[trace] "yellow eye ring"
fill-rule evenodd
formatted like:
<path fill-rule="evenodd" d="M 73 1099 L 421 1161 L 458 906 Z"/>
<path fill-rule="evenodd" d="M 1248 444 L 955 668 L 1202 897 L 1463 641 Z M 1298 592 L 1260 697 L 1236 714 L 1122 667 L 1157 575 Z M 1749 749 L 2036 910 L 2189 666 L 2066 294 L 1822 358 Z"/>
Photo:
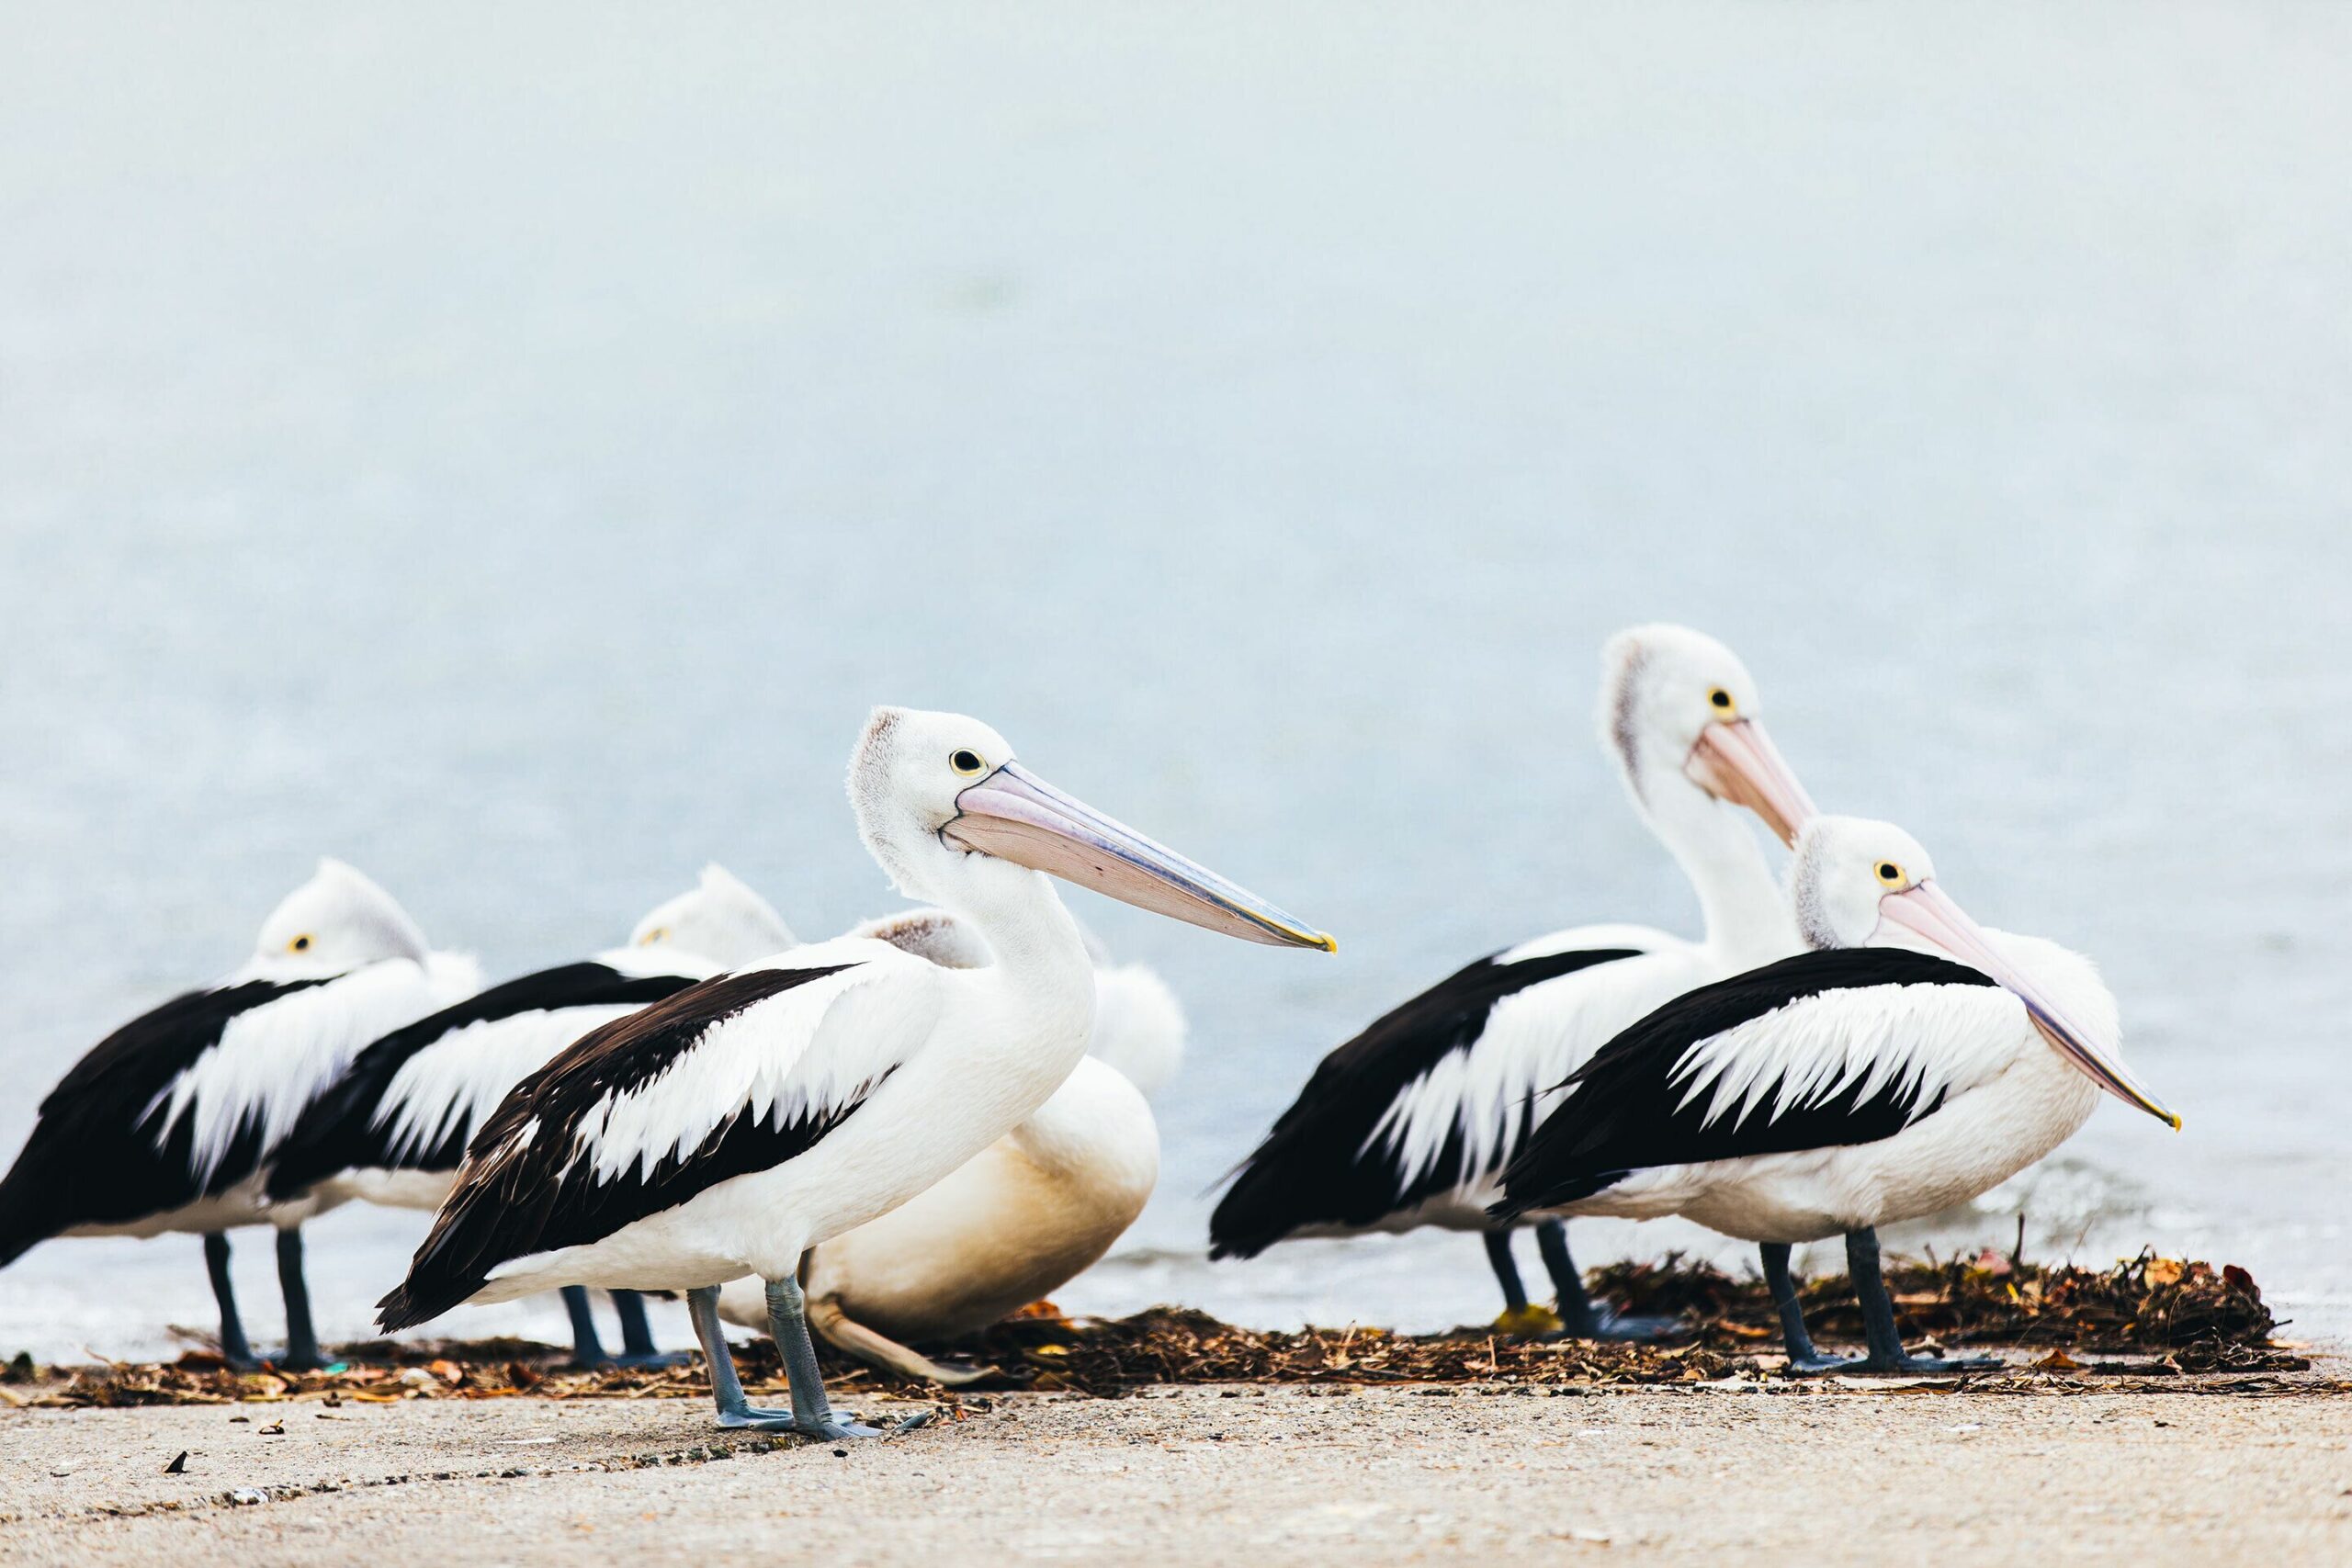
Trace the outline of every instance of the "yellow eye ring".
<path fill-rule="evenodd" d="M 667 940 L 670 934 L 668 928 L 656 928 L 645 934 L 639 941 L 639 945 L 654 945 Z"/>
<path fill-rule="evenodd" d="M 1708 699 L 1713 708 L 1726 717 L 1736 714 L 1736 703 L 1727 690 L 1719 686 L 1711 689 Z"/>
<path fill-rule="evenodd" d="M 289 951 L 297 953 L 305 952 L 311 947 L 313 938 L 308 933 L 296 936 L 288 944 Z"/>
<path fill-rule="evenodd" d="M 1889 887 L 1901 887 L 1908 879 L 1903 867 L 1891 861 L 1882 861 L 1875 866 L 1875 874 L 1881 883 Z"/>
<path fill-rule="evenodd" d="M 969 776 L 978 775 L 987 770 L 987 762 L 979 754 L 967 749 L 958 749 L 950 755 L 950 766 L 959 775 Z"/>

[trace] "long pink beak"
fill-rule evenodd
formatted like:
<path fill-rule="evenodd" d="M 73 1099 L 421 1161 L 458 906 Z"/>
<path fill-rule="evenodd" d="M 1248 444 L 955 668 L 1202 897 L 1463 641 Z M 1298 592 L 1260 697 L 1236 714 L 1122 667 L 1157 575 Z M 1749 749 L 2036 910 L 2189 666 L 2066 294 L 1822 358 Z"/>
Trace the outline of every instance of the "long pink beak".
<path fill-rule="evenodd" d="M 2093 1043 L 2083 1031 L 2072 1024 L 2035 982 L 1996 951 L 1982 929 L 1947 895 L 1930 880 L 1880 898 L 1881 918 L 1909 931 L 1955 960 L 1980 971 L 2023 1001 L 2037 1030 L 2064 1058 L 2109 1092 L 2180 1130 L 2182 1118 L 2161 1103 L 2127 1067 Z"/>
<path fill-rule="evenodd" d="M 1816 807 L 1759 722 L 1749 718 L 1708 723 L 1685 761 L 1685 774 L 1716 798 L 1753 810 L 1785 844 L 1792 845 L 1806 821 L 1816 813 Z"/>
<path fill-rule="evenodd" d="M 1330 935 L 1309 929 L 1274 906 L 1048 784 L 1009 761 L 961 793 L 956 799 L 959 814 L 940 829 L 944 839 L 959 848 L 997 856 L 1063 878 L 1142 908 L 1261 944 L 1337 950 Z"/>

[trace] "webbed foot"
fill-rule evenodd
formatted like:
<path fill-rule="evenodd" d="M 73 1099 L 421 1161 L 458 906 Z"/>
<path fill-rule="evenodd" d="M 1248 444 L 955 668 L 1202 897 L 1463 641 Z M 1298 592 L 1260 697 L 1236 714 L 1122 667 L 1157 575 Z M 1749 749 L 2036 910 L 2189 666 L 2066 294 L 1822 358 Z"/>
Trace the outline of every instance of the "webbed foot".
<path fill-rule="evenodd" d="M 790 1432 L 822 1440 L 842 1440 L 881 1437 L 881 1429 L 831 1416 L 803 1419 L 787 1409 L 749 1406 L 739 1411 L 720 1411 L 716 1419 L 721 1429 Z"/>
<path fill-rule="evenodd" d="M 1598 1308 L 1579 1318 L 1566 1316 L 1559 1330 L 1549 1337 L 1599 1341 L 1651 1344 L 1668 1343 L 1689 1337 L 1688 1327 L 1676 1318 L 1618 1314 L 1610 1308 Z"/>
<path fill-rule="evenodd" d="M 1563 1325 L 1558 1315 L 1549 1308 L 1532 1303 L 1524 1306 L 1507 1309 L 1495 1319 L 1493 1326 L 1501 1333 L 1517 1337 L 1542 1338 L 1555 1337 L 1560 1334 Z"/>
<path fill-rule="evenodd" d="M 1867 1356 L 1850 1369 L 1858 1371 L 1899 1374 L 1934 1374 L 1999 1370 L 2007 1364 L 1999 1357 L 1940 1358 L 1903 1354 L 1895 1357 Z"/>

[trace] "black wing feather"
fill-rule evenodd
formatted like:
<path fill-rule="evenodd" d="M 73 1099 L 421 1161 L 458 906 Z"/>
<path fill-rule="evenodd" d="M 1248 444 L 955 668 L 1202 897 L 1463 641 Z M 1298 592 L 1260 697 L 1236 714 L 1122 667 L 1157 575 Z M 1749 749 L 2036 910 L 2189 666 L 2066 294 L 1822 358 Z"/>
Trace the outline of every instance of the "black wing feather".
<path fill-rule="evenodd" d="M 206 1181 L 198 1181 L 193 1170 L 194 1118 L 183 1117 L 164 1140 L 155 1135 L 164 1109 L 155 1102 L 178 1075 L 217 1046 L 236 1016 L 326 979 L 287 982 L 254 981 L 181 994 L 119 1028 L 82 1057 L 43 1100 L 28 1140 L 0 1187 L 0 1267 L 39 1242 L 77 1225 L 127 1224 L 178 1208 L 245 1180 L 264 1155 L 258 1128 L 247 1122 Z"/>
<path fill-rule="evenodd" d="M 420 1052 L 459 1029 L 528 1013 L 659 1001 L 695 983 L 688 976 L 626 976 L 605 964 L 590 961 L 557 966 L 508 980 L 385 1035 L 361 1051 L 341 1078 L 308 1109 L 273 1158 L 266 1189 L 272 1200 L 289 1200 L 349 1169 L 454 1170 L 461 1164 L 474 1129 L 462 1121 L 431 1148 L 393 1153 L 391 1126 L 375 1124 L 379 1107 L 400 1070 Z"/>
<path fill-rule="evenodd" d="M 595 1241 L 639 1219 L 676 1206 L 720 1181 L 775 1167 L 811 1148 L 863 1104 L 862 1099 L 812 1120 L 780 1124 L 736 1114 L 685 1156 L 667 1157 L 652 1169 L 599 1182 L 591 1166 L 573 1157 L 577 1127 L 610 1095 L 627 1093 L 659 1077 L 718 1024 L 770 997 L 854 966 L 754 970 L 704 981 L 586 1034 L 512 1090 L 475 1138 L 461 1182 L 414 1257 L 407 1280 L 379 1302 L 379 1322 L 388 1332 L 421 1323 L 458 1304 L 482 1288 L 492 1269 L 514 1258 Z M 515 1135 L 536 1121 L 530 1141 L 516 1146 Z"/>
<path fill-rule="evenodd" d="M 1869 1143 L 1889 1137 L 1941 1107 L 1941 1091 L 1923 1100 L 1917 1080 L 1901 1075 L 1865 1096 L 1860 1079 L 1834 1096 L 1772 1114 L 1709 1120 L 1706 1096 L 1683 1104 L 1688 1088 L 1672 1074 L 1691 1046 L 1800 1000 L 1839 990 L 1891 985 L 1996 985 L 1981 972 L 1944 959 L 1904 950 L 1863 948 L 1805 953 L 1681 995 L 1622 1032 L 1567 1079 L 1575 1091 L 1543 1122 L 1505 1173 L 1500 1217 L 1588 1198 L 1639 1169 Z"/>
<path fill-rule="evenodd" d="M 1385 1148 L 1366 1146 L 1382 1118 L 1401 1094 L 1454 1052 L 1466 1050 L 1480 1037 L 1497 1003 L 1520 990 L 1596 965 L 1640 954 L 1634 948 L 1578 949 L 1502 964 L 1492 955 L 1476 961 L 1382 1017 L 1323 1059 L 1302 1091 L 1240 1168 L 1211 1219 L 1211 1257 L 1250 1257 L 1303 1227 L 1320 1224 L 1364 1227 L 1452 1190 L 1467 1178 L 1461 1140 L 1453 1136 L 1431 1169 L 1408 1179 Z"/>

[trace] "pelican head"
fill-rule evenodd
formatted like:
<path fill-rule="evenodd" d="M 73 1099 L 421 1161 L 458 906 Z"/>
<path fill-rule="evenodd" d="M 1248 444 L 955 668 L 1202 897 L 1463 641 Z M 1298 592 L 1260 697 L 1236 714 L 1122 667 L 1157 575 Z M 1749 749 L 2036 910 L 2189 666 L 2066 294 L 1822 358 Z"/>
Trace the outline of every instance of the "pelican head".
<path fill-rule="evenodd" d="M 1683 626 L 1657 623 L 1621 632 L 1605 646 L 1600 720 L 1604 743 L 1619 761 L 1636 803 L 1649 810 L 1657 789 L 1686 782 L 1716 800 L 1752 810 L 1785 842 L 1790 844 L 1815 807 L 1761 725 L 1756 683 L 1736 654 L 1713 637 Z"/>
<path fill-rule="evenodd" d="M 951 890 L 964 879 L 991 880 L 1020 868 L 1044 872 L 1148 910 L 1253 942 L 1334 950 L 1334 942 L 1247 891 L 1049 785 L 1019 764 L 1004 737 L 976 719 L 951 714 L 882 707 L 874 713 L 853 755 L 848 785 L 863 839 L 902 892 L 920 900 L 954 905 Z"/>
<path fill-rule="evenodd" d="M 1889 822 L 1842 817 L 1815 817 L 1799 837 L 1792 875 L 1792 894 L 1799 927 L 1808 945 L 1819 949 L 1887 945 L 1922 949 L 1977 970 L 2020 998 L 2041 1035 L 2067 1061 L 2109 1092 L 2178 1129 L 2181 1123 L 2095 1035 L 2071 1021 L 2041 985 L 1997 949 L 1986 934 L 1937 883 L 1932 861 L 1916 839 Z"/>
<path fill-rule="evenodd" d="M 254 968 L 291 977 L 333 976 L 383 960 L 405 958 L 422 964 L 428 959 L 424 935 L 400 905 L 371 879 L 340 861 L 324 857 L 311 878 L 284 898 L 263 923 L 254 953 Z"/>
<path fill-rule="evenodd" d="M 703 868 L 697 886 L 656 907 L 639 921 L 629 939 L 632 946 L 673 948 L 730 968 L 752 963 L 796 945 L 797 939 L 774 908 L 751 887 L 714 863 Z"/>

